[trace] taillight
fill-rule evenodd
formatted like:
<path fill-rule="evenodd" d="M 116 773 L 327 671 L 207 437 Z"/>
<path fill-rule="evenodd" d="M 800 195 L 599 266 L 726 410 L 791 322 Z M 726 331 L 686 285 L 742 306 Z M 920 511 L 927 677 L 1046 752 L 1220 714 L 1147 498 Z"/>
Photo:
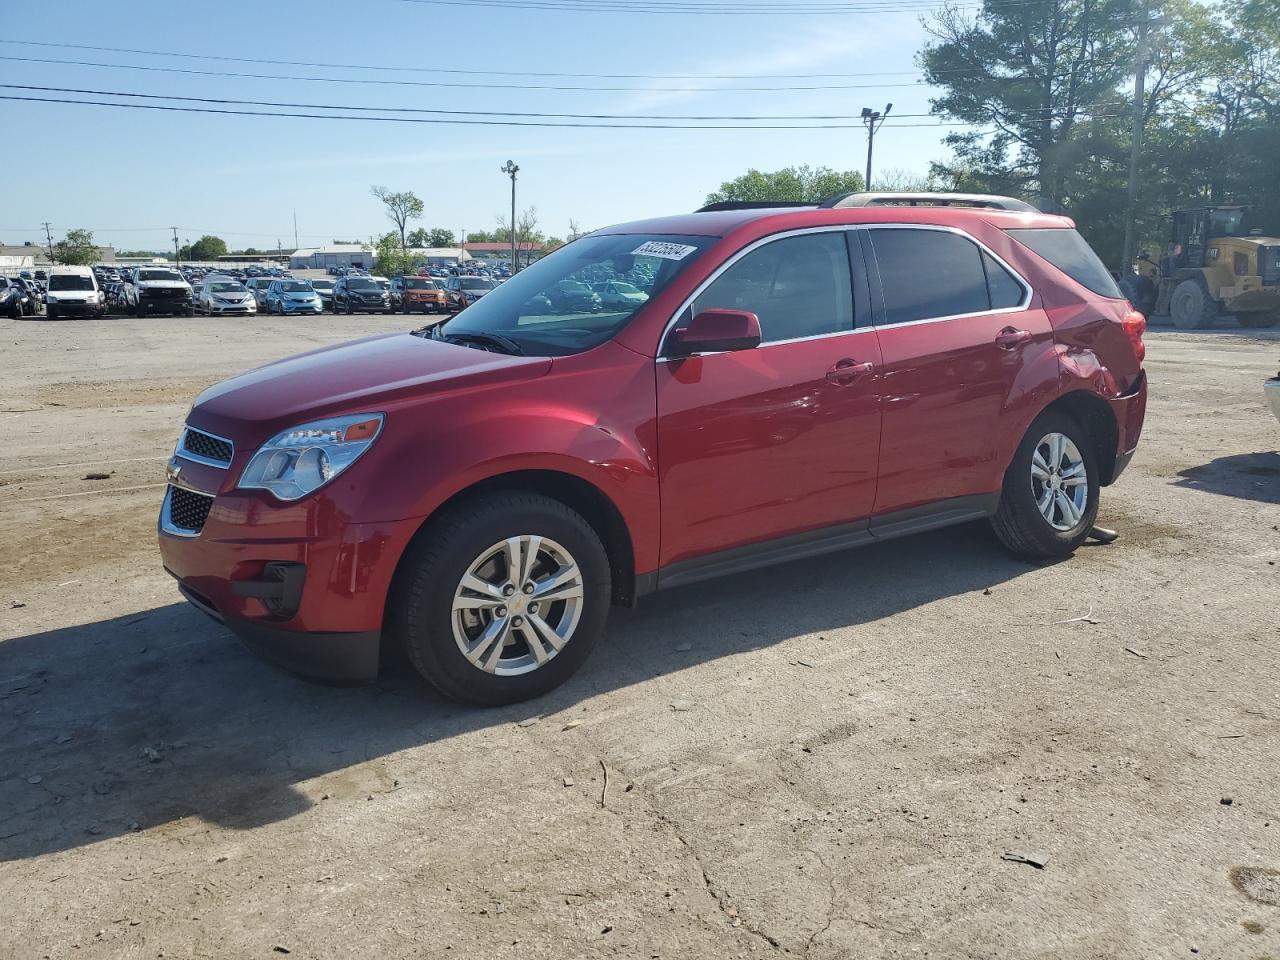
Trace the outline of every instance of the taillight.
<path fill-rule="evenodd" d="M 1131 309 L 1122 317 L 1121 324 L 1133 347 L 1136 359 L 1140 363 L 1145 359 L 1145 345 L 1142 338 L 1147 326 L 1146 318 L 1142 313 L 1136 310 Z"/>

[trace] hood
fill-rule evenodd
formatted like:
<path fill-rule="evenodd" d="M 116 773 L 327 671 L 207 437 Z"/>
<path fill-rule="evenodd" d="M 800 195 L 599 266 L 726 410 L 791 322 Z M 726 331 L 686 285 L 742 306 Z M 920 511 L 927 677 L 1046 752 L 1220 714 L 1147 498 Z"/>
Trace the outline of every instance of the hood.
<path fill-rule="evenodd" d="M 551 368 L 551 359 L 508 356 L 423 338 L 406 333 L 393 333 L 335 345 L 268 364 L 214 385 L 199 395 L 188 417 L 192 425 L 255 446 L 281 430 L 314 418 L 348 412 L 382 411 L 390 404 L 475 382 L 518 381 L 539 378 Z"/>
<path fill-rule="evenodd" d="M 190 289 L 190 284 L 185 281 L 179 280 L 139 280 L 136 285 L 143 288 L 168 289 Z"/>

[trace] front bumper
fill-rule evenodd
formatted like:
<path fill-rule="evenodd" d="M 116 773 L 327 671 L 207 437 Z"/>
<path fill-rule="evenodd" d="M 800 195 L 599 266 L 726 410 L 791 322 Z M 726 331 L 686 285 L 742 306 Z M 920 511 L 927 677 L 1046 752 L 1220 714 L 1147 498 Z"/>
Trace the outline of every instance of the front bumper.
<path fill-rule="evenodd" d="M 1264 393 L 1269 403 L 1271 409 L 1277 420 L 1280 420 L 1280 377 L 1276 377 L 1264 382 Z"/>
<path fill-rule="evenodd" d="M 407 312 L 422 312 L 426 313 L 445 312 L 447 308 L 446 303 L 442 300 L 429 300 L 407 299 L 402 302 L 403 309 Z"/>
<path fill-rule="evenodd" d="M 208 307 L 209 312 L 213 314 L 246 315 L 257 314 L 257 309 L 256 304 L 251 301 L 247 301 L 239 304 L 228 304 L 213 302 Z"/>
<path fill-rule="evenodd" d="M 164 569 L 177 580 L 181 594 L 204 612 L 230 628 L 257 652 L 297 674 L 317 679 L 355 681 L 376 677 L 384 610 L 395 567 L 418 526 L 419 520 L 341 525 L 320 497 L 291 504 L 275 504 L 269 495 L 237 491 L 216 496 L 198 535 L 177 537 L 159 528 L 159 546 Z"/>
<path fill-rule="evenodd" d="M 169 297 L 159 297 L 143 296 L 138 301 L 138 308 L 141 312 L 160 313 L 176 313 L 185 312 L 194 308 L 193 298 Z"/>
<path fill-rule="evenodd" d="M 282 312 L 286 314 L 307 314 L 316 315 L 321 313 L 323 309 L 321 301 L 308 302 L 282 301 L 281 306 Z"/>
<path fill-rule="evenodd" d="M 105 305 L 95 302 L 90 303 L 82 302 L 63 302 L 55 301 L 52 305 L 53 309 L 61 316 L 96 316 L 105 310 Z"/>

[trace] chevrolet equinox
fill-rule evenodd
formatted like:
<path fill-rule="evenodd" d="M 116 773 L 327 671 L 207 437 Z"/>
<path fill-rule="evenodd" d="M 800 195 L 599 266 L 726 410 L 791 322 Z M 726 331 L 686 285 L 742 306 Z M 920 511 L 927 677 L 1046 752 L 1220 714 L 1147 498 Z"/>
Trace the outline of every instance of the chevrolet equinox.
<path fill-rule="evenodd" d="M 478 704 L 507 703 L 543 694 L 575 673 L 603 631 L 608 609 L 661 589 L 985 517 L 1011 552 L 1031 559 L 1069 556 L 1092 530 L 1102 488 L 1118 478 L 1137 446 L 1147 401 L 1142 318 L 1070 222 L 1005 197 L 853 194 L 812 205 L 717 204 L 695 213 L 610 227 L 573 241 L 435 326 L 330 346 L 252 370 L 205 390 L 192 406 L 170 465 L 158 526 L 162 561 L 185 597 L 266 656 L 306 676 L 354 681 L 376 676 L 382 644 L 400 644 L 418 670 L 443 694 Z M 645 297 L 582 305 L 561 291 L 616 282 L 637 288 Z"/>

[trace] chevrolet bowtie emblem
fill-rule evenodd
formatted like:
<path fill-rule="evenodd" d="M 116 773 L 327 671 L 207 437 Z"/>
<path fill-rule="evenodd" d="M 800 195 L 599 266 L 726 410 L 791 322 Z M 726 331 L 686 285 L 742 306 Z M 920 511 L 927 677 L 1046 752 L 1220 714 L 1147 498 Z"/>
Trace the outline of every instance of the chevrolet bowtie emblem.
<path fill-rule="evenodd" d="M 167 482 L 175 484 L 179 482 L 182 467 L 175 456 L 168 462 L 166 470 Z"/>

